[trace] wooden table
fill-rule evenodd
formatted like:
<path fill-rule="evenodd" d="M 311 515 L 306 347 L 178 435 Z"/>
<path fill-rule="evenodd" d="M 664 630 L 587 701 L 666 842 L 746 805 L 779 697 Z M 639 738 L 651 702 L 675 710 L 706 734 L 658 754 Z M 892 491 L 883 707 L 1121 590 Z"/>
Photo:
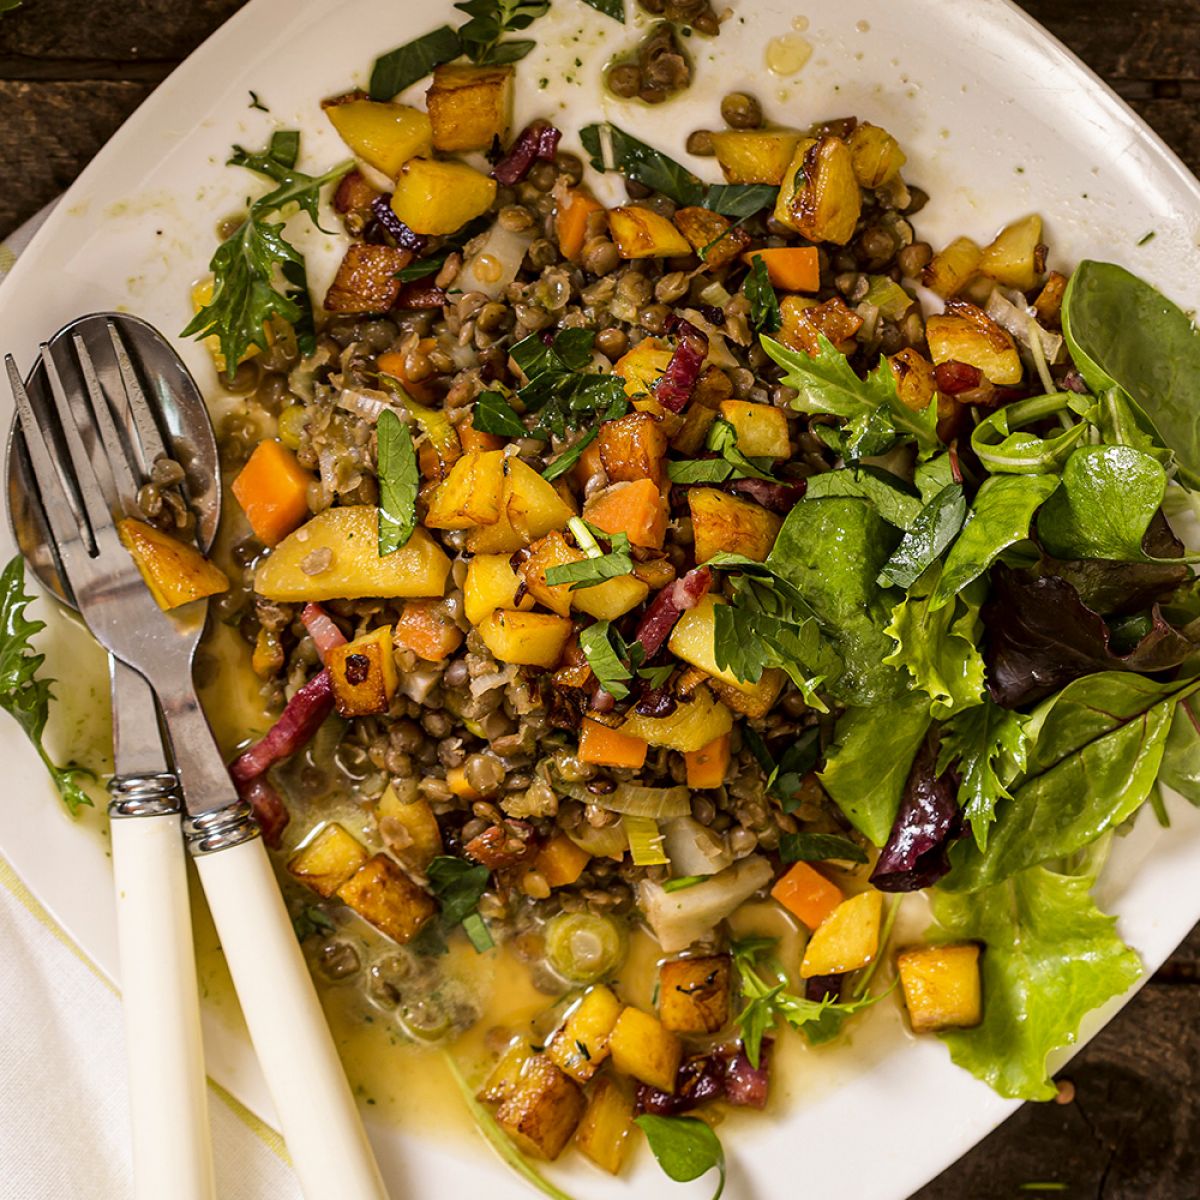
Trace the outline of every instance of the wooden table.
<path fill-rule="evenodd" d="M 1042 1182 L 1066 1185 L 1045 1192 L 1072 1200 L 1196 1200 L 1200 1187 L 1200 926 L 1129 1007 L 1062 1073 L 1075 1087 L 1073 1103 L 1026 1106 L 993 1135 L 918 1194 L 920 1200 L 987 1200 L 1040 1194 Z M 0 18 L 0 154 L 8 183 L 0 192 L 0 239 L 64 189 L 113 132 L 179 61 L 240 6 L 240 0 L 115 0 L 82 13 L 79 0 L 25 0 L 24 8 Z M 1200 0 L 1024 0 L 1024 6 L 1126 97 L 1194 169 L 1200 169 Z M 913 1139 L 938 1139 L 937 1128 L 923 1128 L 913 1120 Z M 870 1154 L 871 1130 L 862 1130 L 862 1151 Z"/>

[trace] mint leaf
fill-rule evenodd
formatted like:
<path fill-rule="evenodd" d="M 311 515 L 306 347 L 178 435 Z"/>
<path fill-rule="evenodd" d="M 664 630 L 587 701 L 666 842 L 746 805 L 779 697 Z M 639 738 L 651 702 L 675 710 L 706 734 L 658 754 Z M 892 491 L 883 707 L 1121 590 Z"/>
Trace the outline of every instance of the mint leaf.
<path fill-rule="evenodd" d="M 765 260 L 759 253 L 753 256 L 751 269 L 744 283 L 744 292 L 750 304 L 750 317 L 753 328 L 760 333 L 770 333 L 778 331 L 782 324 L 782 317 L 777 297 L 770 280 Z"/>
<path fill-rule="evenodd" d="M 389 101 L 412 84 L 425 77 L 437 67 L 458 57 L 462 52 L 459 36 L 449 25 L 443 25 L 432 32 L 400 46 L 377 59 L 373 65 L 369 85 L 370 98 L 379 101 Z"/>
<path fill-rule="evenodd" d="M 596 622 L 582 630 L 579 635 L 580 647 L 599 683 L 615 700 L 622 700 L 630 694 L 624 682 L 632 678 L 632 672 L 621 659 L 625 649 L 622 642 L 620 651 L 614 647 L 609 635 L 616 636 L 620 643 L 620 637 L 607 620 Z"/>
<path fill-rule="evenodd" d="M 724 458 L 712 458 L 714 459 L 672 460 L 668 462 L 668 477 L 673 484 L 692 484 L 721 482 L 727 479 L 733 471 L 733 465 Z"/>
<path fill-rule="evenodd" d="M 420 482 L 417 460 L 410 431 L 393 410 L 384 410 L 377 421 L 377 457 L 379 488 L 379 556 L 385 556 L 405 545 L 416 527 L 416 500 Z"/>
<path fill-rule="evenodd" d="M 581 141 L 590 158 L 592 166 L 598 171 L 617 170 L 626 177 L 667 196 L 681 206 L 697 206 L 703 204 L 707 188 L 693 173 L 671 158 L 610 123 L 584 126 L 580 131 Z"/>
<path fill-rule="evenodd" d="M 710 210 L 741 221 L 762 210 L 774 207 L 778 194 L 778 188 L 772 185 L 752 184 L 716 184 L 708 187 L 703 206 Z"/>
<path fill-rule="evenodd" d="M 491 390 L 480 393 L 474 410 L 472 423 L 474 428 L 478 431 L 506 437 L 527 437 L 527 431 L 522 420 L 502 394 Z"/>

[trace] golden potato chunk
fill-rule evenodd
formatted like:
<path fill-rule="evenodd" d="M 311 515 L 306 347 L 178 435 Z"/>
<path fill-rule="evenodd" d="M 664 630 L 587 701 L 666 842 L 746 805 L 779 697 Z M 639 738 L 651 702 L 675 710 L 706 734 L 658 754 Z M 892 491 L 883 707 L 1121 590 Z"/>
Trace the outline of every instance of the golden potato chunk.
<path fill-rule="evenodd" d="M 339 313 L 385 313 L 397 300 L 402 285 L 396 274 L 412 261 L 412 251 L 382 245 L 355 242 L 348 247 L 332 283 L 325 296 L 324 305 L 327 311 Z"/>
<path fill-rule="evenodd" d="M 645 338 L 619 358 L 613 368 L 613 373 L 625 381 L 625 394 L 631 397 L 653 394 L 654 386 L 665 371 L 671 360 L 673 352 L 666 344 L 654 337 Z"/>
<path fill-rule="evenodd" d="M 930 317 L 926 324 L 926 334 L 933 362 L 939 364 L 949 361 L 961 362 L 975 367 L 995 386 L 1010 386 L 1020 383 L 1023 377 L 1023 366 L 1015 343 L 1009 334 L 975 305 L 960 301 L 952 301 L 945 314 Z"/>
<path fill-rule="evenodd" d="M 623 1164 L 633 1126 L 633 1104 L 615 1080 L 605 1077 L 596 1081 L 590 1092 L 587 1109 L 576 1131 L 575 1144 L 578 1149 L 600 1167 L 614 1175 L 619 1173 Z"/>
<path fill-rule="evenodd" d="M 456 232 L 470 221 L 486 212 L 494 201 L 497 189 L 496 181 L 462 162 L 412 158 L 401 168 L 391 200 L 392 211 L 415 233 L 427 235 L 448 235 Z"/>
<path fill-rule="evenodd" d="M 467 548 L 472 554 L 511 553 L 554 530 L 564 528 L 575 511 L 553 485 L 520 459 L 510 458 L 507 462 L 499 518 L 494 524 L 469 530 L 467 537 Z"/>
<path fill-rule="evenodd" d="M 575 589 L 571 594 L 571 602 L 574 608 L 599 620 L 613 620 L 629 611 L 646 599 L 650 589 L 647 583 L 631 574 L 612 578 L 592 587 Z"/>
<path fill-rule="evenodd" d="M 647 208 L 631 205 L 611 209 L 608 215 L 611 234 L 621 258 L 628 259 L 687 256 L 693 252 L 690 244 L 669 219 Z"/>
<path fill-rule="evenodd" d="M 752 719 L 762 718 L 771 710 L 787 679 L 784 672 L 777 668 L 766 668 L 757 682 L 732 684 L 718 678 L 711 679 L 709 685 L 715 696 L 731 710 Z"/>
<path fill-rule="evenodd" d="M 673 1094 L 682 1053 L 682 1043 L 676 1034 L 667 1029 L 653 1016 L 631 1006 L 623 1010 L 609 1037 L 609 1048 L 614 1068 L 620 1073 L 634 1077 L 651 1086 Z"/>
<path fill-rule="evenodd" d="M 609 1038 L 622 1010 L 622 1004 L 607 986 L 597 985 L 589 990 L 585 996 L 570 1010 L 564 1023 L 552 1037 L 546 1049 L 547 1056 L 566 1073 L 581 1084 L 589 1081 L 609 1055 Z"/>
<path fill-rule="evenodd" d="M 515 1090 L 525 1066 L 533 1056 L 532 1048 L 527 1041 L 521 1039 L 511 1043 L 501 1054 L 488 1078 L 475 1096 L 482 1103 L 499 1104 L 509 1098 Z"/>
<path fill-rule="evenodd" d="M 342 139 L 357 158 L 394 179 L 405 162 L 414 157 L 428 154 L 432 145 L 431 120 L 426 113 L 414 108 L 394 103 L 380 102 L 353 96 L 326 102 L 321 106 Z"/>
<path fill-rule="evenodd" d="M 693 753 L 728 733 L 732 727 L 732 718 L 729 708 L 716 700 L 708 687 L 701 686 L 695 689 L 690 698 L 678 704 L 670 714 L 664 717 L 653 717 L 640 714 L 633 709 L 619 730 L 627 736 L 641 739 L 651 746 L 663 746 L 684 753 Z"/>
<path fill-rule="evenodd" d="M 511 1092 L 502 1102 L 496 1113 L 496 1121 L 523 1153 L 549 1160 L 557 1158 L 575 1131 L 584 1113 L 586 1103 L 581 1087 L 544 1055 L 534 1055 L 526 1063 Z"/>
<path fill-rule="evenodd" d="M 970 238 L 958 237 L 931 259 L 922 272 L 922 283 L 944 299 L 957 295 L 978 272 L 982 253 L 979 246 Z"/>
<path fill-rule="evenodd" d="M 781 303 L 782 326 L 777 337 L 786 345 L 814 356 L 820 352 L 819 334 L 824 336 L 840 351 L 847 353 L 855 348 L 854 337 L 863 324 L 863 319 L 846 305 L 840 295 L 819 303 L 806 297 L 785 296 Z"/>
<path fill-rule="evenodd" d="M 585 559 L 583 553 L 568 545 L 562 533 L 553 531 L 529 546 L 528 555 L 519 564 L 518 571 L 528 593 L 538 603 L 563 617 L 569 616 L 572 602 L 571 583 L 564 583 L 551 585 L 546 582 L 546 572 L 553 567 L 575 563 Z"/>
<path fill-rule="evenodd" d="M 719 552 L 738 553 L 761 562 L 769 555 L 782 524 L 781 518 L 758 504 L 714 489 L 693 487 L 688 490 L 687 497 L 692 520 L 696 563 L 702 564 Z"/>
<path fill-rule="evenodd" d="M 757 184 L 778 185 L 782 183 L 801 137 L 799 131 L 783 129 L 775 130 L 760 129 L 756 130 L 723 130 L 712 133 L 714 152 L 727 182 L 737 184 Z"/>
<path fill-rule="evenodd" d="M 390 784 L 374 805 L 380 832 L 389 850 L 406 866 L 415 871 L 424 873 L 434 858 L 443 852 L 441 833 L 431 806 L 427 800 L 419 799 L 409 802 L 401 801 Z"/>
<path fill-rule="evenodd" d="M 682 1034 L 709 1034 L 718 1032 L 728 1023 L 730 1012 L 731 959 L 727 954 L 672 959 L 661 964 L 659 971 L 658 1003 L 660 1020 L 666 1029 Z"/>
<path fill-rule="evenodd" d="M 496 138 L 505 140 L 510 126 L 513 70 L 507 66 L 474 66 L 460 63 L 438 66 L 426 95 L 434 148 L 442 152 L 452 152 L 489 149 Z"/>
<path fill-rule="evenodd" d="M 510 554 L 500 554 L 476 554 L 469 562 L 463 588 L 465 616 L 470 623 L 478 625 L 498 608 L 528 610 L 534 606 L 534 597 L 524 593 L 518 603 L 516 598 L 523 581 L 512 568 Z"/>
<path fill-rule="evenodd" d="M 785 411 L 772 405 L 730 399 L 721 402 L 719 409 L 721 417 L 734 427 L 737 437 L 737 447 L 746 457 L 788 458 L 791 452 L 787 420 Z"/>
<path fill-rule="evenodd" d="M 299 849 L 287 863 L 288 872 L 313 891 L 326 898 L 331 896 L 367 861 L 368 853 L 361 843 L 339 823 L 332 822 L 324 826 Z"/>
<path fill-rule="evenodd" d="M 861 212 L 861 192 L 849 146 L 840 138 L 829 135 L 817 139 L 805 139 L 797 144 L 793 158 L 784 173 L 774 213 L 776 220 L 814 242 L 829 242 L 839 245 L 847 244 L 854 235 Z"/>
<path fill-rule="evenodd" d="M 979 964 L 980 948 L 976 943 L 913 947 L 897 955 L 897 966 L 913 1031 L 919 1033 L 951 1028 L 968 1028 L 978 1024 L 982 1016 L 981 986 Z"/>
<path fill-rule="evenodd" d="M 687 206 L 677 210 L 673 218 L 676 226 L 684 235 L 697 255 L 701 256 L 706 267 L 714 270 L 734 260 L 751 245 L 752 239 L 745 229 L 734 225 L 727 217 L 701 207 Z"/>
<path fill-rule="evenodd" d="M 347 718 L 386 713 L 398 685 L 398 675 L 392 645 L 392 626 L 379 627 L 357 639 L 334 648 L 327 656 L 326 667 L 330 674 L 335 706 L 340 715 Z"/>
<path fill-rule="evenodd" d="M 858 125 L 850 135 L 848 140 L 855 174 L 860 185 L 864 188 L 873 190 L 882 187 L 896 179 L 907 160 L 896 139 L 884 129 L 865 122 Z"/>
<path fill-rule="evenodd" d="M 430 529 L 462 529 L 494 524 L 500 519 L 506 472 L 505 455 L 502 450 L 484 451 L 468 451 L 454 463 L 447 477 L 437 488 L 432 497 L 424 523 Z"/>
<path fill-rule="evenodd" d="M 411 941 L 435 914 L 437 906 L 432 897 L 411 881 L 391 858 L 384 854 L 374 854 L 336 892 L 337 897 L 384 934 L 402 945 Z"/>
<path fill-rule="evenodd" d="M 169 610 L 195 600 L 226 591 L 229 586 L 228 578 L 216 565 L 205 559 L 198 549 L 146 523 L 130 518 L 123 518 L 117 525 L 119 538 L 134 560 L 155 602 L 164 610 Z"/>
<path fill-rule="evenodd" d="M 937 390 L 933 364 L 912 347 L 907 347 L 888 358 L 889 366 L 895 378 L 898 394 L 903 404 L 912 411 L 923 411 L 934 397 Z"/>
<path fill-rule="evenodd" d="M 883 895 L 875 889 L 851 897 L 839 904 L 813 933 L 807 945 L 800 969 L 801 978 L 823 975 L 842 974 L 868 965 L 878 952 Z"/>
<path fill-rule="evenodd" d="M 665 460 L 667 444 L 660 419 L 648 413 L 634 412 L 622 417 L 604 422 L 600 425 L 597 442 L 602 463 L 610 482 L 631 481 L 649 477 L 661 487 L 665 477 Z"/>
<path fill-rule="evenodd" d="M 983 251 L 978 266 L 979 271 L 1002 285 L 1026 292 L 1034 287 L 1044 264 L 1038 260 L 1044 257 L 1044 248 L 1039 251 L 1042 239 L 1042 219 L 1038 214 L 1033 214 L 1007 226 Z"/>
<path fill-rule="evenodd" d="M 545 613 L 507 610 L 495 610 L 478 627 L 480 635 L 493 656 L 500 661 L 551 669 L 558 663 L 573 630 L 573 624 L 569 618 Z"/>

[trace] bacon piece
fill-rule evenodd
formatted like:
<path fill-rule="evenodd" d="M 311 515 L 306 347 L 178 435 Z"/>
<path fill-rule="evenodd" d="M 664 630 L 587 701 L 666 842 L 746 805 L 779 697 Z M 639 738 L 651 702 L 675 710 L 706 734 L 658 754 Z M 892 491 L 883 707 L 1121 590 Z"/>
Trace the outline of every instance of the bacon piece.
<path fill-rule="evenodd" d="M 666 369 L 654 388 L 654 398 L 664 407 L 674 413 L 679 413 L 687 404 L 699 378 L 708 350 L 708 337 L 689 322 L 681 318 L 674 318 L 671 328 L 677 338 L 677 344 Z"/>
<path fill-rule="evenodd" d="M 250 805 L 255 819 L 260 826 L 265 844 L 272 849 L 278 849 L 281 844 L 283 832 L 290 820 L 290 815 L 280 795 L 265 777 L 261 776 L 236 785 L 240 798 Z"/>
<path fill-rule="evenodd" d="M 393 307 L 402 310 L 425 310 L 442 308 L 446 302 L 446 294 L 444 290 L 423 280 L 415 280 L 403 284 Z"/>
<path fill-rule="evenodd" d="M 415 232 L 395 214 L 391 207 L 391 194 L 377 195 L 371 203 L 371 211 L 380 227 L 393 237 L 399 247 L 410 251 L 414 254 L 420 254 L 427 242 L 427 238 Z"/>
<path fill-rule="evenodd" d="M 526 127 L 513 142 L 508 151 L 495 165 L 491 174 L 501 185 L 512 186 L 522 181 L 536 160 L 553 162 L 561 135 L 560 131 L 545 120 L 538 119 Z"/>
<path fill-rule="evenodd" d="M 805 479 L 792 482 L 775 482 L 753 478 L 728 481 L 724 486 L 724 490 L 736 494 L 744 495 L 771 511 L 781 514 L 787 514 L 805 494 L 807 486 Z"/>
<path fill-rule="evenodd" d="M 288 702 L 279 718 L 264 737 L 237 757 L 230 767 L 230 774 L 238 785 L 257 779 L 276 763 L 298 751 L 312 738 L 333 707 L 332 683 L 328 672 L 323 669 L 296 692 Z"/>
<path fill-rule="evenodd" d="M 332 650 L 346 643 L 347 639 L 321 605 L 311 602 L 306 604 L 300 615 L 301 622 L 312 639 L 323 664 Z"/>
<path fill-rule="evenodd" d="M 743 1048 L 739 1045 L 736 1052 L 725 1060 L 724 1088 L 727 1101 L 733 1106 L 761 1109 L 765 1107 L 769 1092 L 769 1059 L 773 1040 L 764 1038 L 760 1047 L 758 1068 L 752 1066 Z"/>
<path fill-rule="evenodd" d="M 715 1054 L 694 1056 L 685 1060 L 678 1069 L 674 1093 L 667 1093 L 643 1082 L 637 1085 L 635 1095 L 635 1112 L 639 1115 L 646 1113 L 662 1116 L 674 1116 L 692 1110 L 707 1102 L 718 1099 L 724 1094 L 726 1070 L 724 1062 Z"/>
<path fill-rule="evenodd" d="M 643 646 L 645 662 L 652 660 L 666 641 L 682 613 L 696 606 L 709 591 L 712 581 L 711 568 L 703 566 L 694 569 L 661 590 L 657 595 L 638 625 L 635 640 Z"/>
<path fill-rule="evenodd" d="M 935 378 L 939 390 L 948 395 L 957 395 L 978 388 L 981 384 L 983 376 L 979 368 L 956 360 L 939 363 L 935 368 Z"/>

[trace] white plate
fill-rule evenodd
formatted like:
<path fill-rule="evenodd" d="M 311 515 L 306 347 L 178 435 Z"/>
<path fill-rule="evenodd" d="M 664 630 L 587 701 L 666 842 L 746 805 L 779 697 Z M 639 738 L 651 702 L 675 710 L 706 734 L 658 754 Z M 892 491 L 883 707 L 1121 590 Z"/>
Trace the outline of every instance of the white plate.
<path fill-rule="evenodd" d="M 700 82 L 687 100 L 651 110 L 602 99 L 597 80 L 604 61 L 636 37 L 576 0 L 555 0 L 553 14 L 533 28 L 539 47 L 522 64 L 518 119 L 548 114 L 567 131 L 564 146 L 577 149 L 577 127 L 604 114 L 679 158 L 688 131 L 717 125 L 719 98 L 734 85 L 757 92 L 772 120 L 798 124 L 852 113 L 888 127 L 910 155 L 905 175 L 934 197 L 917 221 L 919 233 L 936 244 L 960 232 L 985 240 L 1004 222 L 1035 208 L 1045 216 L 1053 266 L 1089 255 L 1122 261 L 1189 308 L 1200 302 L 1195 265 L 1200 187 L 1155 135 L 1071 55 L 1005 0 L 931 6 L 924 0 L 859 6 L 828 0 L 731 0 L 737 14 L 716 41 L 694 39 Z M 83 311 L 126 306 L 170 333 L 189 319 L 188 283 L 203 274 L 214 245 L 214 225 L 260 186 L 245 172 L 223 166 L 232 141 L 261 146 L 275 122 L 305 130 L 302 165 L 322 169 L 345 155 L 315 103 L 365 79 L 374 54 L 456 16 L 448 0 L 343 0 L 254 0 L 163 84 L 78 180 L 0 290 L 3 344 L 27 367 L 38 340 Z M 848 1046 L 806 1055 L 805 1068 L 779 1080 L 770 1116 L 737 1122 L 727 1138 L 733 1200 L 778 1196 L 785 1180 L 872 1200 L 906 1196 L 971 1146 L 1016 1107 L 952 1066 L 938 1041 L 905 1036 L 898 1016 L 869 1023 Z M 0 738 L 9 766 L 9 792 L 0 808 L 0 850 L 83 949 L 112 978 L 117 970 L 109 869 L 98 819 L 74 824 L 64 816 L 16 726 L 4 720 Z M 1152 971 L 1200 918 L 1200 812 L 1176 802 L 1172 830 L 1161 833 L 1148 815 L 1116 849 L 1100 898 L 1121 916 L 1121 931 Z M 497 1200 L 531 1194 L 482 1150 L 376 1126 L 371 1131 L 397 1196 L 461 1195 L 481 1185 Z M 212 1076 L 268 1119 L 271 1110 L 249 1048 L 227 1017 L 209 1012 L 205 1031 Z M 71 701 L 56 717 L 61 736 L 68 711 L 80 722 L 73 733 L 103 740 L 102 688 L 80 685 L 81 637 L 61 634 L 52 655 Z M 575 1195 L 594 1197 L 665 1194 L 667 1185 L 644 1153 L 631 1178 L 612 1182 L 573 1158 L 571 1172 L 554 1172 Z M 768 38 L 791 32 L 802 12 L 815 54 L 800 73 L 786 80 L 769 76 L 762 57 Z M 337 252 L 333 237 L 304 236 L 318 296 Z M 188 343 L 182 350 L 201 381 L 216 386 L 205 350 Z M 248 108 L 251 87 L 271 107 L 270 116 Z M 670 1194 L 707 1196 L 707 1180 Z M 693 160 L 694 168 L 711 177 L 712 161 Z M 1086 1025 L 1092 1034 L 1119 1004 Z"/>

